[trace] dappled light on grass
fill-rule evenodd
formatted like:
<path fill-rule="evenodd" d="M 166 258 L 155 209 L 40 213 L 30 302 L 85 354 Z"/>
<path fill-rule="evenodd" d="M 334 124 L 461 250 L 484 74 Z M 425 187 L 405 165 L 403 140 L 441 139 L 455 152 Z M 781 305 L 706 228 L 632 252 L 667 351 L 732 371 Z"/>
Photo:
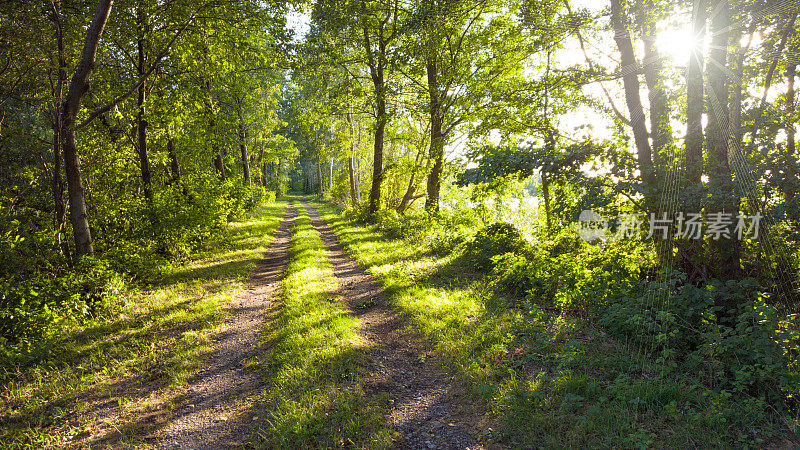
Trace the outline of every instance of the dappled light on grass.
<path fill-rule="evenodd" d="M 285 205 L 281 203 L 264 208 L 246 222 L 231 224 L 226 234 L 208 244 L 206 250 L 191 263 L 167 269 L 167 274 L 151 289 L 131 296 L 126 307 L 113 317 L 102 317 L 72 326 L 50 340 L 41 342 L 26 359 L 6 360 L 2 364 L 4 384 L 0 395 L 0 442 L 9 445 L 29 445 L 35 447 L 74 445 L 111 446 L 129 445 L 142 442 L 144 436 L 162 425 L 166 412 L 182 398 L 181 388 L 200 368 L 212 334 L 220 330 L 225 314 L 224 309 L 269 243 Z M 229 250 L 229 242 L 239 243 L 234 250 Z"/>
<path fill-rule="evenodd" d="M 296 220 L 292 240 L 291 258 L 284 283 L 284 300 L 275 320 L 271 322 L 268 340 L 269 358 L 266 362 L 267 387 L 262 395 L 267 420 L 260 428 L 256 445 L 271 448 L 305 448 L 311 443 L 316 447 L 350 447 L 383 448 L 391 444 L 391 433 L 381 422 L 375 400 L 365 398 L 362 380 L 366 370 L 366 347 L 359 335 L 359 320 L 347 312 L 342 300 L 334 295 L 337 282 L 327 258 L 327 251 L 305 212 L 301 210 L 300 217 Z"/>
<path fill-rule="evenodd" d="M 748 394 L 736 398 L 726 389 L 713 389 L 726 376 L 720 364 L 709 369 L 698 355 L 671 366 L 636 342 L 610 335 L 610 329 L 558 309 L 542 298 L 516 296 L 496 284 L 496 273 L 469 273 L 458 248 L 446 256 L 437 257 L 426 251 L 426 243 L 414 235 L 404 239 L 387 239 L 376 226 L 363 226 L 347 221 L 330 205 L 319 208 L 340 239 L 369 271 L 380 278 L 392 303 L 437 346 L 455 379 L 464 385 L 474 400 L 485 406 L 499 422 L 499 439 L 511 447 L 649 448 L 660 445 L 667 447 L 727 447 L 731 442 L 772 443 L 785 427 L 796 427 L 796 418 L 773 410 L 763 397 Z M 635 310 L 617 320 L 634 321 L 647 312 Z M 596 296 L 610 295 L 600 290 Z"/>

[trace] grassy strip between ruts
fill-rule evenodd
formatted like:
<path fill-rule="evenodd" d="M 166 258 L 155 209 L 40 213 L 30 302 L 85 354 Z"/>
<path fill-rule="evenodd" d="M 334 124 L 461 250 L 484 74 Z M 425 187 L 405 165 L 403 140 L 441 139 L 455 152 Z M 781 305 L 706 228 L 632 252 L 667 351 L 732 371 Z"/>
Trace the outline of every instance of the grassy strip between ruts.
<path fill-rule="evenodd" d="M 328 253 L 304 209 L 300 207 L 291 241 L 291 258 L 285 279 L 285 293 L 283 302 L 275 320 L 269 324 L 268 346 L 271 354 L 266 364 L 268 379 L 262 400 L 267 419 L 260 431 L 257 446 L 268 448 L 321 448 L 340 447 L 385 448 L 391 444 L 391 431 L 383 425 L 377 399 L 367 398 L 361 384 L 365 369 L 367 348 L 359 334 L 359 322 L 347 310 L 340 298 L 335 295 L 336 280 L 327 257 Z"/>
<path fill-rule="evenodd" d="M 206 249 L 189 263 L 168 270 L 163 279 L 147 291 L 137 293 L 128 298 L 128 305 L 112 317 L 98 318 L 64 330 L 51 340 L 39 343 L 37 355 L 14 361 L 3 361 L 2 386 L 0 393 L 0 448 L 43 447 L 126 447 L 144 443 L 145 436 L 163 426 L 172 406 L 182 400 L 185 383 L 202 366 L 203 358 L 209 351 L 210 338 L 224 323 L 226 306 L 265 251 L 285 209 L 283 201 L 262 208 L 250 218 L 229 224 L 224 234 L 207 245 Z"/>
<path fill-rule="evenodd" d="M 582 320 L 543 309 L 530 302 L 518 303 L 487 286 L 486 279 L 467 272 L 454 262 L 458 255 L 435 256 L 413 242 L 387 238 L 375 227 L 366 227 L 346 221 L 332 205 L 319 205 L 318 210 L 353 256 L 382 281 L 389 298 L 436 346 L 455 377 L 468 387 L 474 398 L 489 407 L 500 426 L 497 439 L 512 447 L 599 447 L 652 448 L 787 445 L 781 434 L 787 425 L 769 413 L 769 407 L 758 397 L 738 402 L 699 384 L 696 374 L 680 372 L 664 375 L 657 364 L 640 351 L 610 337 L 600 329 Z"/>

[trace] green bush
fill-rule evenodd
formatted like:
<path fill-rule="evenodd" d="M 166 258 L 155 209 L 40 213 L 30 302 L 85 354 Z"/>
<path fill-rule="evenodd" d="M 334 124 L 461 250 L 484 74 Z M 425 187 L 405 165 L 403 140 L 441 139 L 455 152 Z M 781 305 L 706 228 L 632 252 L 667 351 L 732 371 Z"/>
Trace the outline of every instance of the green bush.
<path fill-rule="evenodd" d="M 635 295 L 615 298 L 600 317 L 601 322 L 610 332 L 635 343 L 656 357 L 656 362 L 668 371 L 681 365 L 685 371 L 697 374 L 698 378 L 712 384 L 715 389 L 765 398 L 769 401 L 782 403 L 788 395 L 796 395 L 800 386 L 799 358 L 800 352 L 799 327 L 792 316 L 781 317 L 775 307 L 767 303 L 767 299 L 753 280 L 720 282 L 715 280 L 702 288 L 686 283 L 686 276 L 676 272 L 665 281 L 643 284 Z M 734 311 L 722 311 L 722 299 L 738 305 Z"/>
<path fill-rule="evenodd" d="M 264 194 L 262 199 L 262 203 L 266 205 L 268 205 L 273 204 L 276 200 L 276 191 L 264 190 Z"/>
<path fill-rule="evenodd" d="M 627 241 L 619 241 L 603 246 L 586 245 L 570 232 L 566 231 L 554 236 L 535 236 L 535 245 L 527 247 L 522 252 L 516 251 L 490 257 L 490 266 L 494 285 L 517 296 L 524 296 L 531 300 L 559 308 L 563 312 L 580 315 L 588 315 L 607 304 L 610 297 L 621 295 L 637 287 L 642 273 L 653 264 L 643 248 Z"/>
<path fill-rule="evenodd" d="M 373 218 L 373 221 L 381 231 L 388 236 L 394 238 L 403 237 L 403 231 L 405 220 L 394 210 L 383 209 L 376 212 Z"/>
<path fill-rule="evenodd" d="M 509 253 L 518 254 L 529 254 L 530 245 L 524 239 L 522 235 L 513 225 L 507 223 L 499 222 L 490 225 L 478 231 L 471 241 L 466 244 L 466 248 L 464 254 L 464 259 L 469 266 L 478 271 L 489 271 L 492 267 L 492 257 Z"/>
<path fill-rule="evenodd" d="M 537 284 L 540 279 L 536 277 L 535 270 L 530 260 L 525 256 L 511 252 L 492 257 L 492 275 L 495 286 L 516 296 L 524 296 L 528 294 L 533 290 L 539 290 Z"/>
<path fill-rule="evenodd" d="M 74 268 L 56 277 L 49 277 L 41 272 L 38 277 L 23 280 L 11 277 L 0 281 L 0 336 L 4 341 L 25 346 L 58 330 L 65 322 L 98 316 L 119 306 L 127 285 L 121 276 L 112 270 L 106 261 L 90 258 L 83 258 Z"/>
<path fill-rule="evenodd" d="M 40 224 L 11 220 L 0 223 L 0 257 L 4 262 L 0 270 L 0 341 L 21 349 L 40 338 L 56 332 L 67 323 L 111 311 L 117 306 L 126 287 L 121 274 L 143 284 L 159 277 L 163 268 L 175 261 L 183 261 L 214 234 L 222 231 L 229 218 L 243 214 L 263 203 L 274 201 L 274 193 L 259 186 L 243 186 L 240 180 L 231 179 L 223 182 L 211 176 L 195 179 L 191 190 L 179 184 L 165 185 L 154 191 L 152 202 L 134 196 L 115 202 L 107 199 L 91 214 L 97 258 L 84 258 L 71 268 L 67 257 L 59 252 L 46 220 Z M 71 236 L 63 236 L 70 243 Z"/>

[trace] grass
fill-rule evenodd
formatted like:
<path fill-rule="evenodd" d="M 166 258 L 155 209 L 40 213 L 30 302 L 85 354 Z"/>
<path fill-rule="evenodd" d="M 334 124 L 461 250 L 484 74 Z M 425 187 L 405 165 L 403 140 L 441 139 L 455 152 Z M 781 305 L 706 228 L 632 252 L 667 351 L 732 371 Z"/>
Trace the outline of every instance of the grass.
<path fill-rule="evenodd" d="M 260 209 L 251 218 L 229 224 L 227 232 L 207 244 L 205 249 L 187 264 L 168 269 L 167 275 L 146 290 L 131 294 L 125 307 L 117 315 L 93 319 L 64 329 L 47 341 L 39 342 L 34 353 L 25 358 L 2 361 L 3 383 L 0 393 L 0 441 L 3 447 L 60 447 L 68 445 L 127 447 L 143 443 L 145 436 L 163 425 L 171 406 L 182 400 L 182 389 L 201 366 L 209 348 L 210 338 L 224 326 L 225 306 L 240 287 L 268 246 L 281 218 L 286 203 L 278 202 Z"/>
<path fill-rule="evenodd" d="M 530 302 L 520 302 L 487 285 L 485 277 L 478 277 L 457 263 L 457 254 L 434 255 L 416 241 L 388 238 L 375 226 L 366 227 L 349 222 L 331 205 L 318 205 L 318 209 L 353 256 L 380 278 L 392 303 L 411 319 L 413 325 L 432 339 L 457 381 L 466 386 L 474 401 L 484 404 L 499 424 L 496 439 L 512 447 L 604 447 L 643 448 L 664 447 L 792 446 L 781 434 L 797 426 L 796 418 L 779 416 L 760 398 L 733 399 L 726 391 L 710 389 L 689 371 L 666 373 L 647 352 L 613 338 L 586 320 L 559 314 Z"/>
<path fill-rule="evenodd" d="M 332 447 L 385 448 L 391 446 L 392 434 L 382 422 L 378 399 L 365 396 L 362 384 L 366 369 L 367 347 L 359 336 L 359 321 L 348 312 L 342 300 L 335 295 L 336 280 L 327 258 L 327 251 L 304 210 L 300 207 L 291 241 L 292 249 L 284 287 L 284 301 L 269 328 L 268 346 L 271 350 L 265 369 L 269 375 L 262 399 L 267 419 L 259 433 L 258 448 L 328 448 Z"/>

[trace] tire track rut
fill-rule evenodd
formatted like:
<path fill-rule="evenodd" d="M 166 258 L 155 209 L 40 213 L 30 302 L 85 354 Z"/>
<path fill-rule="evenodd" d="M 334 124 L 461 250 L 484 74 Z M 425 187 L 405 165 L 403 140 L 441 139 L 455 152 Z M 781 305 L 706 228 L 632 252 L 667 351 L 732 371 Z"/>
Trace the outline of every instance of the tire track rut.
<path fill-rule="evenodd" d="M 245 367 L 246 363 L 260 353 L 263 340 L 264 325 L 275 296 L 281 293 L 280 288 L 289 260 L 290 241 L 289 232 L 296 217 L 295 208 L 290 203 L 268 249 L 256 267 L 245 286 L 228 306 L 229 315 L 226 320 L 227 328 L 216 337 L 209 363 L 189 385 L 186 401 L 177 408 L 168 426 L 152 439 L 156 441 L 158 448 L 207 449 L 240 448 L 247 445 L 257 423 L 252 417 L 258 409 L 253 406 L 261 391 L 265 378 L 259 371 Z"/>
<path fill-rule="evenodd" d="M 399 448 L 446 449 L 487 449 L 477 438 L 477 430 L 488 427 L 486 418 L 458 399 L 456 391 L 447 380 L 448 375 L 434 359 L 426 359 L 430 346 L 424 336 L 412 329 L 399 311 L 390 305 L 377 279 L 366 273 L 365 269 L 348 255 L 331 229 L 312 207 L 303 203 L 315 228 L 329 252 L 328 256 L 339 285 L 338 292 L 345 300 L 351 311 L 361 322 L 361 334 L 370 346 L 371 373 L 367 376 L 365 390 L 368 394 L 387 393 L 389 398 L 386 421 L 389 426 L 403 436 L 396 444 Z"/>

